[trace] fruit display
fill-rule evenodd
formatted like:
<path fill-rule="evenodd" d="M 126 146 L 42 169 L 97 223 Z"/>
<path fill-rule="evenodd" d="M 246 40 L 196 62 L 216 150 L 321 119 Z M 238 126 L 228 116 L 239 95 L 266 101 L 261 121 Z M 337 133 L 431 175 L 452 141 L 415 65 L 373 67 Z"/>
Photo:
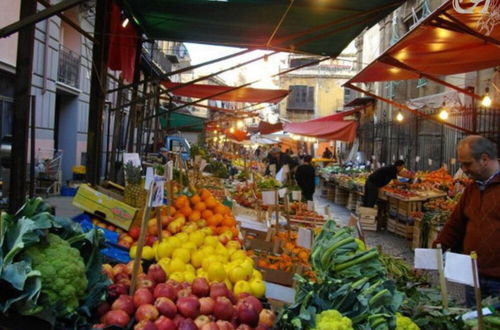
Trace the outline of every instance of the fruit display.
<path fill-rule="evenodd" d="M 142 269 L 138 275 L 137 288 L 133 294 L 129 296 L 129 289 L 131 278 L 131 264 L 118 264 L 114 266 L 104 265 L 103 270 L 106 275 L 113 283 L 108 286 L 108 297 L 107 301 L 98 306 L 96 310 L 100 323 L 94 325 L 93 329 L 100 329 L 110 326 L 128 327 L 131 323 L 134 329 L 171 330 L 180 329 L 207 330 L 262 329 L 272 329 L 275 319 L 275 314 L 269 309 L 264 308 L 262 303 L 256 296 L 246 292 L 233 293 L 224 282 L 209 282 L 205 277 L 196 277 L 190 282 L 167 279 L 168 275 L 160 264 L 152 264 L 145 274 Z"/>
<path fill-rule="evenodd" d="M 139 208 L 144 207 L 146 203 L 147 193 L 142 183 L 142 179 L 141 172 L 142 170 L 140 166 L 134 166 L 132 162 L 128 162 L 124 167 L 124 171 L 126 180 L 126 183 L 124 191 L 124 202 L 129 205 Z"/>

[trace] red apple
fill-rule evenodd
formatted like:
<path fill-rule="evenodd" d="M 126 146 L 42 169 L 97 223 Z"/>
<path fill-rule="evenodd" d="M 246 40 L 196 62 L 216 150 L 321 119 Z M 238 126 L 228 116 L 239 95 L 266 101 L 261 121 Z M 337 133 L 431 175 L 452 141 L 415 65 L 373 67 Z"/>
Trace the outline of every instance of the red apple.
<path fill-rule="evenodd" d="M 184 318 L 182 315 L 178 314 L 173 318 L 173 321 L 176 326 L 177 327 L 178 327 L 181 321 L 185 319 Z"/>
<path fill-rule="evenodd" d="M 123 279 L 130 280 L 130 276 L 126 273 L 119 273 L 115 275 L 113 279 L 113 282 L 116 283 L 120 282 Z"/>
<path fill-rule="evenodd" d="M 210 322 L 206 324 L 204 324 L 201 328 L 200 326 L 200 330 L 220 330 L 218 326 L 215 322 Z"/>
<path fill-rule="evenodd" d="M 121 327 L 124 327 L 129 323 L 130 319 L 129 315 L 124 311 L 120 310 L 110 310 L 103 316 L 102 321 L 105 325 L 113 325 Z"/>
<path fill-rule="evenodd" d="M 137 288 L 143 288 L 147 289 L 152 292 L 154 289 L 155 285 L 154 281 L 148 278 L 143 278 L 145 279 L 138 280 L 137 283 Z"/>
<path fill-rule="evenodd" d="M 138 240 L 140 233 L 140 227 L 138 226 L 134 226 L 129 229 L 129 235 L 136 241 Z"/>
<path fill-rule="evenodd" d="M 160 314 L 165 316 L 169 318 L 174 318 L 177 313 L 177 307 L 173 301 L 168 298 L 164 297 L 160 297 L 155 300 L 154 305 L 158 310 Z"/>
<path fill-rule="evenodd" d="M 236 305 L 237 304 L 237 300 L 235 295 L 234 294 L 230 289 L 228 292 L 228 296 L 227 296 L 229 300 L 230 300 L 233 305 Z"/>
<path fill-rule="evenodd" d="M 217 320 L 216 323 L 220 330 L 235 330 L 235 328 L 231 322 L 223 320 Z"/>
<path fill-rule="evenodd" d="M 188 288 L 184 288 L 178 291 L 177 294 L 177 299 L 185 297 L 192 296 L 191 288 L 189 286 Z"/>
<path fill-rule="evenodd" d="M 157 240 L 157 236 L 155 235 L 149 235 L 149 233 L 146 237 L 146 242 L 145 244 L 149 246 L 153 246 L 154 242 Z"/>
<path fill-rule="evenodd" d="M 194 321 L 197 326 L 197 327 L 201 329 L 203 325 L 210 323 L 211 321 L 209 317 L 205 315 L 199 315 Z"/>
<path fill-rule="evenodd" d="M 146 320 L 150 320 L 154 321 L 158 318 L 159 314 L 158 310 L 152 305 L 150 304 L 143 304 L 138 307 L 135 313 L 135 316 L 136 320 L 141 321 Z"/>
<path fill-rule="evenodd" d="M 251 304 L 245 301 L 241 301 L 237 306 L 238 318 L 240 322 L 248 325 L 252 327 L 258 326 L 257 325 L 259 321 L 259 314 Z"/>
<path fill-rule="evenodd" d="M 252 329 L 249 325 L 245 324 L 241 324 L 235 329 L 238 330 L 252 330 Z"/>
<path fill-rule="evenodd" d="M 150 266 L 148 270 L 148 276 L 156 283 L 162 283 L 166 281 L 166 275 L 161 266 L 157 264 L 154 264 Z"/>
<path fill-rule="evenodd" d="M 160 283 L 155 286 L 154 293 L 153 293 L 155 298 L 164 297 L 168 298 L 173 301 L 175 301 L 177 297 L 177 292 L 171 284 L 164 283 Z"/>
<path fill-rule="evenodd" d="M 141 321 L 134 326 L 134 330 L 158 330 L 155 324 L 150 320 L 144 320 L 142 321 Z"/>
<path fill-rule="evenodd" d="M 119 284 L 125 287 L 127 292 L 128 292 L 128 288 L 130 287 L 131 281 L 129 278 L 121 278 L 120 280 L 115 282 L 115 284 Z"/>
<path fill-rule="evenodd" d="M 215 301 L 210 297 L 203 297 L 199 299 L 200 305 L 200 313 L 204 315 L 211 315 L 213 312 L 215 304 Z"/>
<path fill-rule="evenodd" d="M 186 318 L 181 321 L 180 321 L 178 326 L 178 330 L 198 330 L 198 328 L 192 319 L 188 318 Z"/>
<path fill-rule="evenodd" d="M 132 274 L 133 270 L 134 260 L 130 260 L 126 265 L 126 273 L 130 275 Z M 143 272 L 143 268 L 141 263 L 139 263 L 138 275 L 139 274 L 144 274 Z"/>
<path fill-rule="evenodd" d="M 134 302 L 132 297 L 128 295 L 120 295 L 118 299 L 114 301 L 111 307 L 112 310 L 121 310 L 125 311 L 128 315 L 132 315 L 135 311 L 135 309 Z"/>
<path fill-rule="evenodd" d="M 102 267 L 102 271 L 106 276 L 108 279 L 113 280 L 114 275 L 113 274 L 113 267 L 109 264 L 103 264 Z"/>
<path fill-rule="evenodd" d="M 197 278 L 193 280 L 192 285 L 192 293 L 197 296 L 200 297 L 205 297 L 209 295 L 210 293 L 210 286 L 208 282 L 205 278 Z"/>
<path fill-rule="evenodd" d="M 178 282 L 174 280 L 169 279 L 169 280 L 166 281 L 166 283 L 172 286 L 176 291 L 176 292 L 182 289 L 181 284 Z"/>
<path fill-rule="evenodd" d="M 239 301 L 249 296 L 250 296 L 250 294 L 246 292 L 242 292 L 238 294 L 236 298 L 237 298 L 237 301 Z"/>
<path fill-rule="evenodd" d="M 180 283 L 180 285 L 183 289 L 187 288 L 191 288 L 191 284 L 189 282 L 185 281 L 184 281 Z"/>
<path fill-rule="evenodd" d="M 249 295 L 249 296 L 243 299 L 244 302 L 248 303 L 253 306 L 253 307 L 257 313 L 259 315 L 263 308 L 262 305 L 262 303 L 254 296 Z"/>
<path fill-rule="evenodd" d="M 259 325 L 263 325 L 267 327 L 272 328 L 276 319 L 276 316 L 274 312 L 268 309 L 262 309 L 262 310 L 259 315 Z"/>
<path fill-rule="evenodd" d="M 183 297 L 178 299 L 177 302 L 177 308 L 180 313 L 181 314 L 185 317 L 195 319 L 200 313 L 200 304 L 197 298 L 193 296 L 194 297 Z"/>
<path fill-rule="evenodd" d="M 110 304 L 107 302 L 102 302 L 97 306 L 96 310 L 96 314 L 100 317 L 101 317 L 108 312 L 111 308 Z"/>
<path fill-rule="evenodd" d="M 157 330 L 175 330 L 178 328 L 177 327 L 173 321 L 167 317 L 166 317 L 162 315 L 155 321 L 155 324 L 157 328 Z"/>
<path fill-rule="evenodd" d="M 234 309 L 232 304 L 230 300 L 228 298 L 224 297 L 218 297 L 215 302 L 214 309 L 213 313 L 216 318 L 216 319 L 225 320 L 230 320 L 233 316 Z"/>
<path fill-rule="evenodd" d="M 149 304 L 150 305 L 154 303 L 154 298 L 152 294 L 148 289 L 144 288 L 140 288 L 135 291 L 133 298 L 134 303 L 135 307 L 138 307 L 145 304 Z"/>
<path fill-rule="evenodd" d="M 120 284 L 112 284 L 107 287 L 108 297 L 110 300 L 111 301 L 115 300 L 116 299 L 121 295 L 123 294 L 127 294 L 128 289 L 129 288 L 124 285 Z"/>
<path fill-rule="evenodd" d="M 215 283 L 213 283 L 210 288 L 210 297 L 215 300 L 218 297 L 227 297 L 229 292 L 225 283 L 219 282 Z"/>

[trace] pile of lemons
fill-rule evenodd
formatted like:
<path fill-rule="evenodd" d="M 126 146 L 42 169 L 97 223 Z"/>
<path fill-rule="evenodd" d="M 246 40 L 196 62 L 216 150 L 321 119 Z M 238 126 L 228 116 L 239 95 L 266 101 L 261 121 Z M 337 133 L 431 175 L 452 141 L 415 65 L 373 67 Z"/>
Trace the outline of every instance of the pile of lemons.
<path fill-rule="evenodd" d="M 260 298 L 265 295 L 265 285 L 262 279 L 262 274 L 254 268 L 253 259 L 247 256 L 246 252 L 242 249 L 240 242 L 232 239 L 232 233 L 226 232 L 224 239 L 229 239 L 224 246 L 221 241 L 221 235 L 213 236 L 211 228 L 207 227 L 190 232 L 181 232 L 169 237 L 163 238 L 161 242 L 155 242 L 154 247 L 144 246 L 142 254 L 143 259 L 150 260 L 155 259 L 165 272 L 169 278 L 181 282 L 186 281 L 190 283 L 197 277 L 205 277 L 210 283 L 217 282 L 224 282 L 229 289 L 236 295 L 245 292 Z M 130 257 L 135 258 L 137 247 L 133 246 L 130 250 Z"/>

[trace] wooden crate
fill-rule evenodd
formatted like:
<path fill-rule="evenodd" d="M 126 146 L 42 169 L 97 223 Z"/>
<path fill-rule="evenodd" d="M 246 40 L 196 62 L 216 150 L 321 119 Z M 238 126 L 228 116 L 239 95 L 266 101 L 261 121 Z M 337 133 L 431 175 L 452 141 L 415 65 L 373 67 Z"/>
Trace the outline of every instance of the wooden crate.
<path fill-rule="evenodd" d="M 387 229 L 389 232 L 396 233 L 396 231 L 397 219 L 393 218 L 394 217 L 389 217 L 387 220 Z"/>
<path fill-rule="evenodd" d="M 422 206 L 423 202 L 421 201 L 407 201 L 399 200 L 398 203 L 397 212 L 399 220 L 408 221 L 410 220 L 410 216 L 412 213 L 419 212 L 422 210 Z"/>
<path fill-rule="evenodd" d="M 414 226 L 407 223 L 403 223 L 399 221 L 397 221 L 396 224 L 395 231 L 394 233 L 408 240 L 412 240 L 413 238 L 413 230 Z"/>
<path fill-rule="evenodd" d="M 421 243 L 422 235 L 422 221 L 419 219 L 415 219 L 413 229 L 412 248 L 412 249 L 421 248 L 422 246 L 422 241 Z"/>
<path fill-rule="evenodd" d="M 347 205 L 349 194 L 348 190 L 340 187 L 341 186 L 336 186 L 335 191 L 335 198 L 334 203 L 338 205 L 345 206 Z"/>
<path fill-rule="evenodd" d="M 355 211 L 356 209 L 356 205 L 358 200 L 358 196 L 359 196 L 356 191 L 350 191 L 349 194 L 347 205 L 347 209 L 351 211 Z"/>
<path fill-rule="evenodd" d="M 390 216 L 395 217 L 397 217 L 398 211 L 398 199 L 397 199 L 393 197 L 389 196 L 387 197 L 389 206 L 388 211 Z"/>
<path fill-rule="evenodd" d="M 327 199 L 331 201 L 334 201 L 335 199 L 335 192 L 336 190 L 334 185 L 330 184 L 328 184 L 327 189 Z"/>

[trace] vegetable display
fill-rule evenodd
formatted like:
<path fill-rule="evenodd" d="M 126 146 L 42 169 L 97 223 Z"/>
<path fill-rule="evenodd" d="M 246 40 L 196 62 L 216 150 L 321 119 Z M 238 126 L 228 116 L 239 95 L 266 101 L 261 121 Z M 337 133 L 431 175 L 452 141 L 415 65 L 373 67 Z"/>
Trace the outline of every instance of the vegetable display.
<path fill-rule="evenodd" d="M 316 315 L 316 325 L 314 330 L 349 330 L 353 329 L 351 320 L 347 317 L 343 317 L 337 310 L 327 310 Z"/>

